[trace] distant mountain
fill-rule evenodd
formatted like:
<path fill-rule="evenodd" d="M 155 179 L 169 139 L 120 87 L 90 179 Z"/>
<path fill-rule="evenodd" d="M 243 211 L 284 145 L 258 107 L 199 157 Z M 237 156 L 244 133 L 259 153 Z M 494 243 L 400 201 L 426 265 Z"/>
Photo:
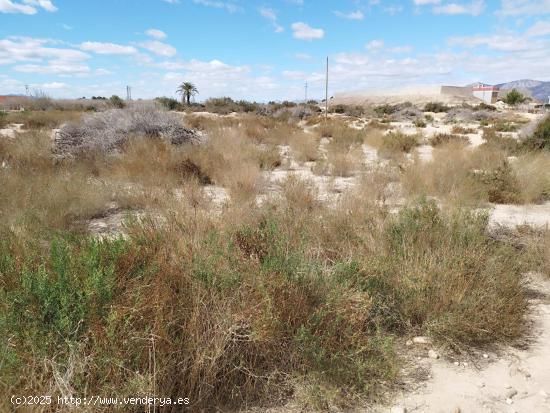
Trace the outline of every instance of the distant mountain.
<path fill-rule="evenodd" d="M 496 86 L 498 86 L 504 90 L 511 89 L 526 90 L 530 92 L 532 97 L 536 99 L 541 101 L 548 102 L 550 95 L 550 81 L 541 81 L 526 79 L 521 79 L 523 80 L 518 80 L 500 84 Z"/>

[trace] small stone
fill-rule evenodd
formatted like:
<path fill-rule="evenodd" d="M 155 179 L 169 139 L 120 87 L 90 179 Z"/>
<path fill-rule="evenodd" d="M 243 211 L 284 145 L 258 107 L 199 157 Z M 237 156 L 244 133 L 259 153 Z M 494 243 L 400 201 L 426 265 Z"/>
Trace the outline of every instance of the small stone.
<path fill-rule="evenodd" d="M 518 394 L 517 390 L 513 388 L 511 388 L 505 392 L 505 396 L 507 399 L 511 399 Z"/>
<path fill-rule="evenodd" d="M 466 367 L 468 367 L 468 363 L 467 362 L 463 362 L 463 366 Z"/>
<path fill-rule="evenodd" d="M 412 341 L 413 341 L 414 344 L 429 344 L 431 341 L 428 337 L 424 336 L 416 336 L 418 337 L 414 337 Z"/>
<path fill-rule="evenodd" d="M 405 407 L 401 406 L 395 406 L 391 408 L 390 413 L 407 413 L 407 409 Z"/>
<path fill-rule="evenodd" d="M 513 400 L 509 398 L 506 399 L 506 404 L 511 405 L 513 404 Z"/>
<path fill-rule="evenodd" d="M 437 359 L 439 358 L 439 354 L 432 349 L 431 348 L 428 352 L 428 356 L 433 359 Z"/>
<path fill-rule="evenodd" d="M 483 357 L 484 359 L 488 359 L 489 357 L 489 355 L 485 353 L 484 352 Z"/>
<path fill-rule="evenodd" d="M 505 384 L 504 388 L 506 389 L 510 389 L 513 387 L 509 384 Z"/>
<path fill-rule="evenodd" d="M 405 344 L 407 345 L 405 346 L 410 346 L 414 343 L 410 340 L 407 340 Z"/>
<path fill-rule="evenodd" d="M 485 387 L 485 383 L 483 382 L 481 382 L 477 385 L 481 388 L 484 388 Z"/>
<path fill-rule="evenodd" d="M 460 407 L 456 406 L 458 407 L 456 407 L 450 412 L 455 413 L 461 413 L 461 411 Z"/>
<path fill-rule="evenodd" d="M 457 361 L 456 360 L 453 364 L 456 366 L 459 366 L 461 364 Z"/>

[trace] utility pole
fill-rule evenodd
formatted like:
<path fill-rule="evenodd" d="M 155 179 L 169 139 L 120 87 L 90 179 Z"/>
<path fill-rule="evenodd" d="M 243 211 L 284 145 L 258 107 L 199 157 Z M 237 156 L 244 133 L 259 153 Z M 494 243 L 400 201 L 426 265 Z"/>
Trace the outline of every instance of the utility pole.
<path fill-rule="evenodd" d="M 329 65 L 329 59 L 327 55 L 326 62 L 326 72 L 325 97 L 325 123 L 327 122 L 328 116 L 328 85 Z"/>
<path fill-rule="evenodd" d="M 127 86 L 127 99 L 125 100 L 130 101 L 132 100 L 131 91 L 131 87 L 129 86 Z"/>
<path fill-rule="evenodd" d="M 308 99 L 307 92 L 308 94 L 308 84 L 306 80 L 305 85 L 305 99 L 304 104 L 307 105 Z"/>
<path fill-rule="evenodd" d="M 30 96 L 30 91 L 29 86 L 27 83 L 25 86 L 26 94 L 26 96 Z"/>

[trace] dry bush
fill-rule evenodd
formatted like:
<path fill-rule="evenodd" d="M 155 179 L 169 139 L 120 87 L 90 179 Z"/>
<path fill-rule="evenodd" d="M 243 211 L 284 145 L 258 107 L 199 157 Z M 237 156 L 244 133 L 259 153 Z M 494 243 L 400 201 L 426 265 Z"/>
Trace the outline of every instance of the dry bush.
<path fill-rule="evenodd" d="M 412 151 L 412 149 L 419 145 L 420 139 L 418 135 L 408 135 L 401 132 L 390 132 L 383 136 L 381 144 L 378 149 L 379 155 L 383 157 L 391 157 L 396 155 L 400 155 L 404 153 L 408 153 Z"/>
<path fill-rule="evenodd" d="M 472 128 L 467 128 L 462 126 L 456 125 L 454 125 L 451 130 L 451 134 L 465 135 L 468 134 L 474 134 L 477 132 L 476 129 Z"/>
<path fill-rule="evenodd" d="M 319 138 L 315 135 L 311 133 L 301 132 L 303 133 L 296 133 L 291 136 L 290 145 L 294 158 L 300 162 L 309 162 L 316 161 L 319 156 Z"/>
<path fill-rule="evenodd" d="M 515 139 L 497 132 L 494 128 L 483 128 L 483 132 L 482 136 L 485 141 L 483 145 L 494 148 L 498 150 L 506 151 L 508 153 L 516 153 L 519 147 L 519 142 Z"/>
<path fill-rule="evenodd" d="M 508 161 L 504 160 L 501 165 L 493 170 L 487 171 L 481 171 L 475 174 L 475 177 L 480 180 L 486 188 L 488 202 L 503 204 L 517 204 L 521 203 L 521 189 L 517 178 Z"/>
<path fill-rule="evenodd" d="M 0 165 L 4 162 L 5 167 L 0 170 L 0 209 L 2 216 L 1 228 L 31 233 L 60 230 L 75 229 L 78 223 L 101 212 L 112 199 L 111 189 L 93 179 L 93 172 L 88 164 L 79 164 L 65 163 L 55 164 L 51 156 L 49 133 L 34 131 L 20 134 L 17 139 L 4 141 L 0 155 Z"/>
<path fill-rule="evenodd" d="M 442 145 L 451 143 L 455 143 L 465 145 L 469 145 L 469 140 L 466 136 L 451 134 L 442 133 L 438 133 L 429 138 L 429 142 L 431 146 L 436 147 Z"/>
<path fill-rule="evenodd" d="M 201 140 L 201 135 L 194 131 L 184 127 L 179 115 L 169 112 L 158 110 L 154 106 L 142 105 L 135 105 L 125 109 L 114 109 L 99 113 L 85 116 L 80 123 L 70 123 L 62 127 L 56 135 L 54 142 L 54 150 L 58 155 L 65 156 L 80 155 L 90 151 L 110 152 L 121 146 L 129 136 L 140 136 L 162 138 L 173 144 L 196 143 Z"/>
<path fill-rule="evenodd" d="M 521 203 L 541 203 L 550 200 L 550 154 L 546 153 L 531 153 L 520 156 L 512 162 L 512 167 L 515 175 L 518 181 L 519 188 L 521 189 Z"/>
<path fill-rule="evenodd" d="M 232 196 L 240 200 L 251 199 L 261 190 L 263 183 L 261 168 L 268 169 L 275 167 L 280 161 L 280 156 L 275 148 L 262 149 L 255 145 L 237 129 L 219 129 L 210 131 L 208 142 L 202 145 L 189 146 L 184 149 L 190 160 L 195 164 L 217 185 L 223 186 L 229 189 Z"/>
<path fill-rule="evenodd" d="M 409 194 L 432 195 L 452 204 L 474 204 L 488 200 L 487 187 L 481 181 L 477 172 L 484 171 L 494 171 L 507 159 L 503 152 L 481 147 L 473 149 L 466 148 L 462 145 L 449 144 L 441 146 L 434 151 L 432 162 L 424 162 L 417 160 L 407 168 L 402 178 L 403 183 Z"/>
<path fill-rule="evenodd" d="M 331 176 L 346 177 L 353 176 L 361 166 L 361 148 L 356 148 L 358 149 L 346 153 L 335 151 L 328 151 L 327 156 L 327 161 L 330 165 L 329 172 Z"/>

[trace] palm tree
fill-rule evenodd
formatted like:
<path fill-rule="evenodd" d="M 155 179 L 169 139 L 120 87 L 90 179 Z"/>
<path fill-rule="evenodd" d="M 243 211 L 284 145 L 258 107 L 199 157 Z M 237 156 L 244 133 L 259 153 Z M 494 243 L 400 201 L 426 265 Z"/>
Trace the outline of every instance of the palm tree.
<path fill-rule="evenodd" d="M 189 82 L 185 82 L 180 85 L 179 86 L 176 92 L 176 93 L 181 94 L 182 98 L 182 103 L 187 103 L 187 105 L 190 105 L 190 100 L 192 96 L 194 96 L 199 93 L 198 89 L 197 88 L 193 83 Z"/>

